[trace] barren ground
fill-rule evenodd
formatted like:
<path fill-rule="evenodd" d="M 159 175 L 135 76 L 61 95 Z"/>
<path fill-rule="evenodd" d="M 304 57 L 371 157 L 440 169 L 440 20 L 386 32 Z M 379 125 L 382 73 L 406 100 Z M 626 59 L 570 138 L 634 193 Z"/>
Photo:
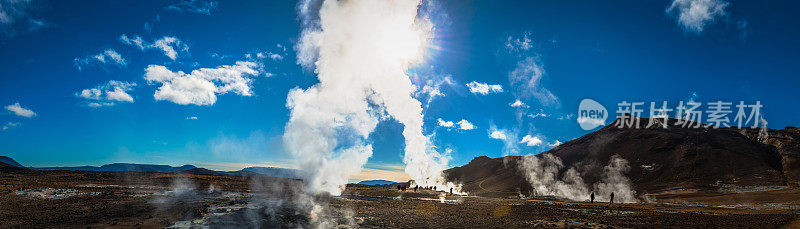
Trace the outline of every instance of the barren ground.
<path fill-rule="evenodd" d="M 253 228 L 334 226 L 345 227 L 396 227 L 485 228 L 576 227 L 593 228 L 616 227 L 630 228 L 675 227 L 687 228 L 710 227 L 727 228 L 740 227 L 777 228 L 798 226 L 800 200 L 800 191 L 793 189 L 732 193 L 673 192 L 650 196 L 658 203 L 634 204 L 619 204 L 571 202 L 538 198 L 458 196 L 427 190 L 401 192 L 391 187 L 350 185 L 341 197 L 310 197 L 299 193 L 299 181 L 260 177 L 241 177 L 151 173 L 41 171 L 21 174 L 0 173 L 0 228 L 129 228 L 202 227 Z"/>

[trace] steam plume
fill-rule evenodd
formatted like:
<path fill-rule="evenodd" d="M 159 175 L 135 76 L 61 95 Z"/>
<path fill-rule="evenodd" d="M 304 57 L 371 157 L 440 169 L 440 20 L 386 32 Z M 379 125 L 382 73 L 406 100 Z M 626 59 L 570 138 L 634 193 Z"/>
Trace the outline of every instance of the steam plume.
<path fill-rule="evenodd" d="M 565 168 L 561 159 L 551 154 L 543 154 L 525 156 L 519 166 L 524 173 L 525 177 L 531 185 L 533 189 L 534 195 L 545 196 L 553 196 L 567 199 L 575 201 L 583 201 L 588 200 L 591 192 L 575 166 L 571 167 L 564 172 L 560 172 Z M 630 169 L 627 161 L 618 155 L 613 155 L 610 160 L 608 165 L 603 168 L 602 180 L 593 185 L 597 201 L 608 201 L 611 193 L 615 193 L 615 202 L 624 203 L 634 203 L 639 201 L 635 198 L 635 191 L 633 190 L 629 179 L 623 174 Z"/>
<path fill-rule="evenodd" d="M 404 125 L 406 173 L 420 185 L 445 187 L 441 172 L 447 164 L 447 157 L 437 152 L 422 131 L 423 118 L 421 102 L 412 97 L 415 89 L 406 73 L 408 68 L 421 60 L 426 42 L 430 40 L 432 25 L 426 18 L 418 16 L 419 1 L 348 0 L 343 1 L 329 0 L 325 1 L 305 1 L 298 4 L 299 12 L 304 28 L 297 46 L 298 62 L 316 73 L 320 83 L 306 89 L 293 88 L 287 96 L 287 106 L 291 111 L 284 138 L 288 149 L 295 157 L 300 167 L 309 175 L 306 181 L 306 191 L 317 193 L 327 192 L 333 195 L 340 195 L 349 176 L 359 172 L 372 154 L 372 147 L 367 140 L 379 121 L 392 117 Z"/>

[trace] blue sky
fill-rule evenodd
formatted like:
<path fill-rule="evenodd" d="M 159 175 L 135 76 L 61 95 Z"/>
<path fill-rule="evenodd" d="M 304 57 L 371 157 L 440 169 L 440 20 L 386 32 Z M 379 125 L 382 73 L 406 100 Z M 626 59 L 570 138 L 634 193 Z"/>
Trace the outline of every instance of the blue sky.
<path fill-rule="evenodd" d="M 142 1 L 135 4 L 115 1 L 0 1 L 0 104 L 5 108 L 0 115 L 0 155 L 8 155 L 28 166 L 98 165 L 115 162 L 155 163 L 176 165 L 191 164 L 220 170 L 238 170 L 245 166 L 294 166 L 281 140 L 291 111 L 286 107 L 287 93 L 294 88 L 307 88 L 318 82 L 313 71 L 298 65 L 296 48 L 302 27 L 295 1 Z M 789 1 L 769 1 L 680 0 L 674 1 L 523 1 L 498 3 L 494 1 L 436 1 L 429 4 L 436 32 L 424 62 L 408 71 L 419 90 L 413 94 L 423 103 L 424 130 L 439 150 L 451 153 L 450 166 L 463 165 L 476 156 L 522 155 L 542 152 L 558 144 L 589 133 L 578 126 L 575 116 L 579 102 L 586 97 L 596 100 L 613 112 L 620 101 L 739 101 L 762 101 L 764 115 L 771 128 L 800 125 L 799 92 L 795 89 L 800 83 L 800 16 L 794 11 L 800 3 Z M 402 176 L 403 126 L 395 120 L 384 120 L 368 138 L 375 150 L 366 167 L 370 178 Z M 197 85 L 212 87 L 203 94 L 185 94 L 163 86 L 182 84 L 164 75 L 176 75 L 204 81 Z M 700 13 L 692 14 L 691 7 L 700 7 Z M 438 96 L 430 97 L 433 88 Z"/>

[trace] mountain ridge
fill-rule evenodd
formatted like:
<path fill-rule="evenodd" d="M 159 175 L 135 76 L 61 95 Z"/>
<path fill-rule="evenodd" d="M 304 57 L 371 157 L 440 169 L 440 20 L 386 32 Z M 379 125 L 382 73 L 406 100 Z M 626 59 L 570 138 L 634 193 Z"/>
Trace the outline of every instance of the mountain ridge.
<path fill-rule="evenodd" d="M 576 168 L 585 184 L 592 184 L 600 180 L 603 168 L 615 154 L 629 162 L 630 169 L 624 173 L 630 180 L 637 193 L 654 193 L 679 189 L 719 190 L 722 186 L 754 187 L 769 186 L 797 186 L 800 179 L 800 145 L 797 140 L 800 136 L 800 131 L 794 127 L 780 130 L 744 128 L 704 128 L 694 129 L 675 127 L 665 128 L 616 128 L 615 122 L 598 130 L 562 144 L 538 155 L 551 154 L 558 157 L 563 165 L 557 173 L 563 175 L 568 168 Z M 523 156 L 510 156 L 495 158 L 482 156 L 475 158 L 467 164 L 446 170 L 445 175 L 448 180 L 462 183 L 465 191 L 477 194 L 498 195 L 526 194 L 532 189 L 519 165 Z M 670 119 L 667 124 L 672 125 L 678 120 Z M 641 123 L 648 123 L 649 119 L 643 117 Z"/>
<path fill-rule="evenodd" d="M 13 166 L 18 167 L 25 167 L 13 159 L 7 156 L 0 156 L 0 162 Z"/>

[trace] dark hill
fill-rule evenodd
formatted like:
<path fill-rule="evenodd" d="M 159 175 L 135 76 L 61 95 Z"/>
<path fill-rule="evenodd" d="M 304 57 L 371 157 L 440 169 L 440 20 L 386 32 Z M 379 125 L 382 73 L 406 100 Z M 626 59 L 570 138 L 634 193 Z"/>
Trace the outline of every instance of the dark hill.
<path fill-rule="evenodd" d="M 0 162 L 0 173 L 25 173 L 33 171 L 25 167 L 23 167 L 12 165 L 2 162 Z"/>
<path fill-rule="evenodd" d="M 20 164 L 13 159 L 9 157 L 5 156 L 0 156 L 0 162 L 5 163 L 5 164 L 17 167 L 24 167 L 24 166 Z"/>
<path fill-rule="evenodd" d="M 759 129 L 741 129 L 731 128 L 709 129 L 693 129 L 680 127 L 640 129 L 617 128 L 612 124 L 599 130 L 563 144 L 546 152 L 559 157 L 567 168 L 574 166 L 581 172 L 581 177 L 589 184 L 599 180 L 604 166 L 608 163 L 612 155 L 618 154 L 629 162 L 631 169 L 626 174 L 637 191 L 649 193 L 678 188 L 717 189 L 720 185 L 749 186 L 781 186 L 797 184 L 800 173 L 800 152 L 797 139 L 800 135 L 797 129 L 769 130 L 769 136 L 762 134 L 759 140 Z M 465 191 L 476 194 L 487 193 L 516 193 L 518 189 L 524 192 L 531 189 L 516 165 L 522 157 L 511 156 L 502 158 L 479 157 L 472 160 L 469 164 L 447 170 L 446 177 L 450 180 L 462 182 Z M 646 125 L 649 120 L 643 118 L 641 122 Z M 670 120 L 672 125 L 676 120 Z"/>

